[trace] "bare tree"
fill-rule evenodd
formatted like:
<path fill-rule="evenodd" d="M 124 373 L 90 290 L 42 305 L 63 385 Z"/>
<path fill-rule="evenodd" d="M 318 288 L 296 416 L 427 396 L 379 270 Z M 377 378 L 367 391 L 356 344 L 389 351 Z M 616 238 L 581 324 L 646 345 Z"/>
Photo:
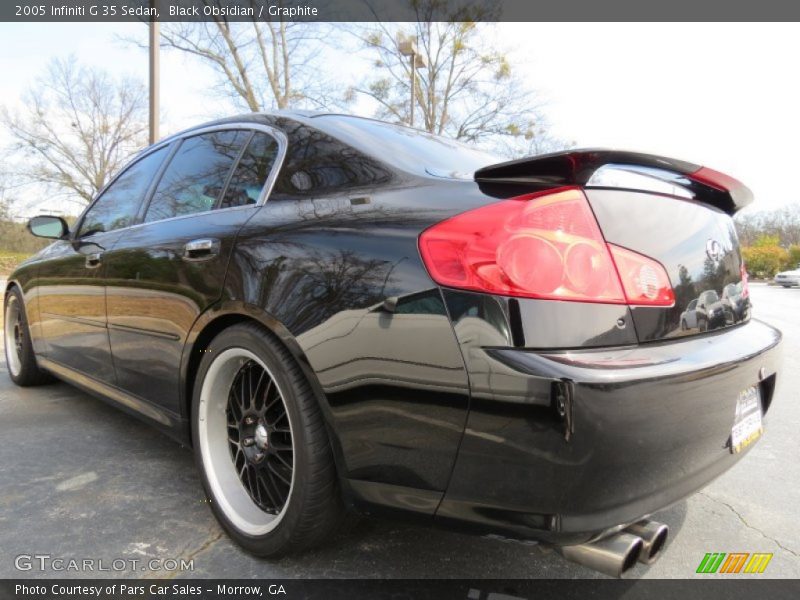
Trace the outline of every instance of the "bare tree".
<path fill-rule="evenodd" d="M 277 21 L 230 22 L 220 17 L 210 22 L 169 24 L 162 29 L 163 46 L 175 49 L 201 59 L 218 75 L 222 94 L 231 97 L 235 103 L 255 113 L 270 108 L 284 109 L 301 106 L 315 108 L 326 107 L 336 102 L 336 86 L 322 76 L 316 60 L 324 47 L 324 35 L 322 26 L 312 23 Z"/>
<path fill-rule="evenodd" d="M 373 26 L 350 26 L 350 30 L 372 56 L 375 75 L 352 89 L 352 93 L 366 95 L 378 104 L 377 118 L 408 124 L 411 107 L 411 59 L 401 53 L 399 38 L 416 40 L 420 55 L 427 66 L 416 70 L 414 103 L 421 120 L 416 125 L 431 133 L 492 146 L 508 154 L 527 153 L 548 138 L 547 150 L 561 145 L 556 139 L 547 135 L 545 122 L 540 115 L 540 103 L 536 94 L 515 76 L 508 56 L 488 42 L 492 24 L 474 22 L 479 18 L 486 18 L 479 6 L 472 7 L 449 0 L 410 0 L 417 15 L 417 22 L 409 24 L 391 23 L 377 23 Z M 443 20 L 441 15 L 448 15 L 448 20 Z"/>
<path fill-rule="evenodd" d="M 114 79 L 106 72 L 79 66 L 73 58 L 52 61 L 46 72 L 23 98 L 24 110 L 15 112 L 3 108 L 0 117 L 11 138 L 11 150 L 16 153 L 19 182 L 44 184 L 66 193 L 79 203 L 88 203 L 94 196 L 123 165 L 133 152 L 146 143 L 147 119 L 146 91 L 140 83 L 128 78 Z"/>
<path fill-rule="evenodd" d="M 794 245 L 800 245 L 800 203 L 791 203 L 774 209 L 758 211 L 752 210 L 745 210 L 737 214 L 734 220 L 740 241 L 745 246 L 755 245 L 760 238 L 767 237 L 775 237 L 780 245 L 787 247 Z"/>

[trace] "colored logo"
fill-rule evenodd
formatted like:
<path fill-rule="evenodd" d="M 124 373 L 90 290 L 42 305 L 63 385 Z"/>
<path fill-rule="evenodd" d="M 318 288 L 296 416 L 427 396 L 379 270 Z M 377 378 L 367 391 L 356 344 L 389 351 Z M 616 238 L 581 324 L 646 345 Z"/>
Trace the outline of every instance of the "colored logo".
<path fill-rule="evenodd" d="M 699 565 L 696 571 L 697 573 L 710 574 L 716 573 L 725 574 L 736 574 L 740 573 L 753 574 L 759 574 L 764 572 L 767 566 L 773 557 L 773 553 L 706 553 Z"/>

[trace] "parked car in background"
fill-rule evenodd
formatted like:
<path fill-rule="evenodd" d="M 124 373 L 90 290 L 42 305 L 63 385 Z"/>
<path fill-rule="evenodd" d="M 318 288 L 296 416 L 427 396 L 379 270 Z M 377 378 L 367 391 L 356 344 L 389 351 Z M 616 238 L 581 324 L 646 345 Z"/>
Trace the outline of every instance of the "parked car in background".
<path fill-rule="evenodd" d="M 734 465 L 758 439 L 774 393 L 781 333 L 756 319 L 726 322 L 720 295 L 728 284 L 747 285 L 732 215 L 752 198 L 742 183 L 704 167 L 664 157 L 608 150 L 575 150 L 506 162 L 453 141 L 404 127 L 343 115 L 283 112 L 224 119 L 179 133 L 146 149 L 103 189 L 71 228 L 59 216 L 35 216 L 28 228 L 53 243 L 13 271 L 4 290 L 5 349 L 9 375 L 18 385 L 34 385 L 56 376 L 129 411 L 192 446 L 210 509 L 233 540 L 257 556 L 274 556 L 310 547 L 330 536 L 348 508 L 551 544 L 567 558 L 614 576 L 660 555 L 668 530 L 649 516 L 695 492 Z M 686 286 L 704 291 L 694 303 L 675 293 Z M 682 321 L 694 310 L 700 327 L 682 331 Z M 104 424 L 86 423 L 87 432 Z"/>
<path fill-rule="evenodd" d="M 721 301 L 725 315 L 726 323 L 737 323 L 746 319 L 749 315 L 750 305 L 749 292 L 743 282 L 727 284 L 723 289 Z"/>
<path fill-rule="evenodd" d="M 685 331 L 690 329 L 694 329 L 698 327 L 697 322 L 697 306 L 698 300 L 694 298 L 688 305 L 685 310 L 681 313 L 680 320 L 681 330 Z"/>
<path fill-rule="evenodd" d="M 701 331 L 707 331 L 719 328 L 725 326 L 726 322 L 724 306 L 716 290 L 706 290 L 699 295 L 696 310 L 697 327 Z"/>
<path fill-rule="evenodd" d="M 800 285 L 800 264 L 796 270 L 785 271 L 777 273 L 774 278 L 774 282 L 777 284 L 787 288 Z"/>

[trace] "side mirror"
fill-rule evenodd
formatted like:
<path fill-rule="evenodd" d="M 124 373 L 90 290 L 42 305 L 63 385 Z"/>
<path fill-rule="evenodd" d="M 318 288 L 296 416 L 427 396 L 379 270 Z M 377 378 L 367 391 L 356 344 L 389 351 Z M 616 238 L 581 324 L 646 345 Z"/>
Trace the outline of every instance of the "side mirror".
<path fill-rule="evenodd" d="M 41 215 L 31 218 L 27 225 L 28 230 L 35 236 L 44 238 L 55 239 L 63 239 L 69 234 L 69 226 L 63 218 L 57 216 Z"/>

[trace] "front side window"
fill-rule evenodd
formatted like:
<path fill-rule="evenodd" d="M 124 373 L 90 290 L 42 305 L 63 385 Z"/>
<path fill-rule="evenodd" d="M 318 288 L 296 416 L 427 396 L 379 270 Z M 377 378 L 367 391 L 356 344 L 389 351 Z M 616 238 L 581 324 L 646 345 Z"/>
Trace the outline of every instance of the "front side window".
<path fill-rule="evenodd" d="M 185 139 L 176 153 L 158 184 L 146 213 L 144 221 L 149 222 L 206 211 L 213 209 L 221 195 L 231 169 L 250 133 L 242 130 L 224 130 L 196 136 Z"/>
<path fill-rule="evenodd" d="M 85 215 L 78 232 L 78 237 L 84 237 L 95 233 L 115 230 L 131 225 L 135 218 L 142 200 L 152 180 L 166 156 L 168 148 L 164 147 L 144 157 L 130 167 L 107 188 Z"/>
<path fill-rule="evenodd" d="M 276 160 L 278 153 L 278 143 L 272 136 L 259 132 L 255 132 L 239 161 L 228 185 L 220 208 L 226 208 L 256 204 L 261 196 L 262 191 Z"/>

